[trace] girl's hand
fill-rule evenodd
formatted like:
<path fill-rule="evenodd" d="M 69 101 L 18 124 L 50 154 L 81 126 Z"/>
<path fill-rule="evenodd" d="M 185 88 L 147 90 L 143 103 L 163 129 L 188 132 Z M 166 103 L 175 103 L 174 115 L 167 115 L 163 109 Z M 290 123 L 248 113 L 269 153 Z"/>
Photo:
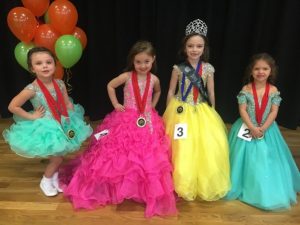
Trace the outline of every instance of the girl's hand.
<path fill-rule="evenodd" d="M 35 109 L 34 113 L 32 113 L 32 120 L 34 120 L 40 118 L 44 116 L 45 110 L 43 106 L 39 106 L 39 107 Z"/>
<path fill-rule="evenodd" d="M 115 110 L 120 112 L 124 112 L 125 111 L 125 107 L 122 105 L 118 103 L 119 104 L 114 105 Z"/>
<path fill-rule="evenodd" d="M 252 137 L 256 139 L 262 137 L 264 133 L 263 134 L 263 130 L 259 127 L 255 127 L 251 129 L 250 129 Z"/>

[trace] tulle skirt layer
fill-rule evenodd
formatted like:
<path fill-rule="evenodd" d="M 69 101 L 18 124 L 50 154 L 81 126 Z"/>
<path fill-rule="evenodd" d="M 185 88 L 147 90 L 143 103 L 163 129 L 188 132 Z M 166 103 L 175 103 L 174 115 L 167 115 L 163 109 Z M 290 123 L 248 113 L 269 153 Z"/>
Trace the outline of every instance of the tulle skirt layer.
<path fill-rule="evenodd" d="M 243 122 L 240 118 L 232 126 L 229 137 L 230 149 L 231 174 L 232 188 L 226 197 L 228 199 L 238 199 L 248 204 L 267 210 L 278 210 L 288 208 L 297 202 L 297 194 L 300 190 L 300 174 L 289 149 L 281 134 L 275 121 L 266 131 L 263 139 L 247 141 L 237 137 L 238 132 Z"/>
<path fill-rule="evenodd" d="M 92 132 L 92 128 L 84 122 L 84 108 L 78 104 L 74 104 L 74 111 L 68 110 L 69 120 L 62 118 L 62 124 L 58 123 L 50 114 L 49 112 L 42 118 L 34 120 L 26 120 L 19 118 L 21 117 L 14 116 L 15 123 L 8 129 L 4 130 L 3 134 L 4 138 L 12 150 L 19 155 L 26 157 L 43 157 L 64 155 L 70 152 L 78 150 L 85 139 L 89 137 Z M 68 137 L 68 133 L 71 129 L 76 135 L 72 138 Z"/>
<path fill-rule="evenodd" d="M 229 151 L 227 137 L 227 130 L 222 120 L 216 111 L 206 103 L 199 104 L 194 106 L 180 101 L 174 97 L 170 102 L 163 116 L 166 126 L 166 133 L 170 136 L 172 144 L 172 158 L 174 170 L 173 175 L 175 190 L 179 196 L 187 200 L 193 200 L 198 197 L 204 200 L 210 201 L 220 199 L 227 193 L 230 188 L 229 163 Z M 175 130 L 176 124 L 186 124 L 186 138 L 179 139 L 175 139 L 174 136 L 181 136 L 184 131 L 179 128 Z M 181 106 L 184 110 L 178 114 L 177 110 Z"/>
<path fill-rule="evenodd" d="M 91 209 L 100 206 L 104 206 L 108 204 L 118 204 L 128 198 L 146 205 L 145 216 L 150 217 L 154 215 L 168 215 L 176 213 L 176 209 L 173 184 L 171 176 L 172 168 L 170 158 L 170 147 L 169 140 L 165 134 L 163 123 L 161 119 L 153 109 L 145 127 L 138 127 L 136 122 L 139 115 L 134 109 L 126 109 L 126 112 L 113 112 L 107 115 L 103 122 L 97 128 L 94 134 L 104 131 L 109 132 L 97 140 L 93 134 L 90 145 L 83 155 L 64 167 L 60 172 L 60 180 L 65 194 L 72 202 L 75 208 L 84 208 Z"/>

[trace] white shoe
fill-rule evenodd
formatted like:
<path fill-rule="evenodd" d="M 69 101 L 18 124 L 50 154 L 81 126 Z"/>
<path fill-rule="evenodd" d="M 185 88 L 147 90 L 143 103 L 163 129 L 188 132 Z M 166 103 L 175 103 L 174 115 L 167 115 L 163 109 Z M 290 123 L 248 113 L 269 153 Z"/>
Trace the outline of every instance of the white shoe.
<path fill-rule="evenodd" d="M 44 176 L 43 177 L 40 183 L 40 187 L 43 192 L 46 196 L 56 196 L 58 193 L 56 189 L 52 184 L 52 178 L 48 178 Z"/>
<path fill-rule="evenodd" d="M 52 177 L 52 184 L 56 189 L 58 192 L 62 193 L 63 191 L 59 186 L 58 172 L 55 172 L 53 176 Z"/>

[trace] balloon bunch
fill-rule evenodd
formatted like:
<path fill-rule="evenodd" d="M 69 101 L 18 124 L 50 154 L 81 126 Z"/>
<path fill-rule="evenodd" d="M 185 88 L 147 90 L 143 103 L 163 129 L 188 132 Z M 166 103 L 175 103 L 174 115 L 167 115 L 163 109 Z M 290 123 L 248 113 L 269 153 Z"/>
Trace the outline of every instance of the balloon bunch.
<path fill-rule="evenodd" d="M 8 25 L 13 34 L 21 41 L 15 46 L 14 54 L 17 61 L 24 69 L 28 70 L 27 61 L 27 54 L 29 50 L 35 46 L 40 46 L 45 47 L 52 51 L 57 56 L 58 60 L 55 76 L 57 78 L 62 79 L 64 72 L 64 68 L 68 69 L 78 62 L 87 43 L 87 37 L 84 31 L 80 28 L 76 26 L 78 18 L 78 14 L 75 6 L 69 0 L 54 0 L 50 5 L 50 0 L 22 0 L 24 7 L 16 7 L 9 11 L 7 18 Z"/>

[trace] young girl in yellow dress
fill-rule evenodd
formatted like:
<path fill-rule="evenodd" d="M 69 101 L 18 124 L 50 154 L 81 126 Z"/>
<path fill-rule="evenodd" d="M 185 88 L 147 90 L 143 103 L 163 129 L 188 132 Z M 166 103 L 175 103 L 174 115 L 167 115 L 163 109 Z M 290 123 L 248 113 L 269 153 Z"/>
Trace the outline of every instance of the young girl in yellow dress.
<path fill-rule="evenodd" d="M 182 52 L 185 58 L 183 63 L 174 66 L 171 77 L 167 100 L 167 108 L 163 116 L 166 126 L 166 132 L 170 136 L 172 145 L 172 160 L 174 168 L 173 177 L 175 189 L 178 196 L 190 201 L 199 198 L 204 200 L 211 201 L 219 199 L 226 195 L 230 188 L 229 163 L 229 150 L 227 138 L 227 130 L 221 118 L 215 110 L 214 81 L 214 67 L 208 61 L 207 27 L 205 23 L 199 19 L 197 19 L 188 24 L 186 28 L 186 35 L 183 40 Z M 177 84 L 179 91 L 175 94 Z"/>

